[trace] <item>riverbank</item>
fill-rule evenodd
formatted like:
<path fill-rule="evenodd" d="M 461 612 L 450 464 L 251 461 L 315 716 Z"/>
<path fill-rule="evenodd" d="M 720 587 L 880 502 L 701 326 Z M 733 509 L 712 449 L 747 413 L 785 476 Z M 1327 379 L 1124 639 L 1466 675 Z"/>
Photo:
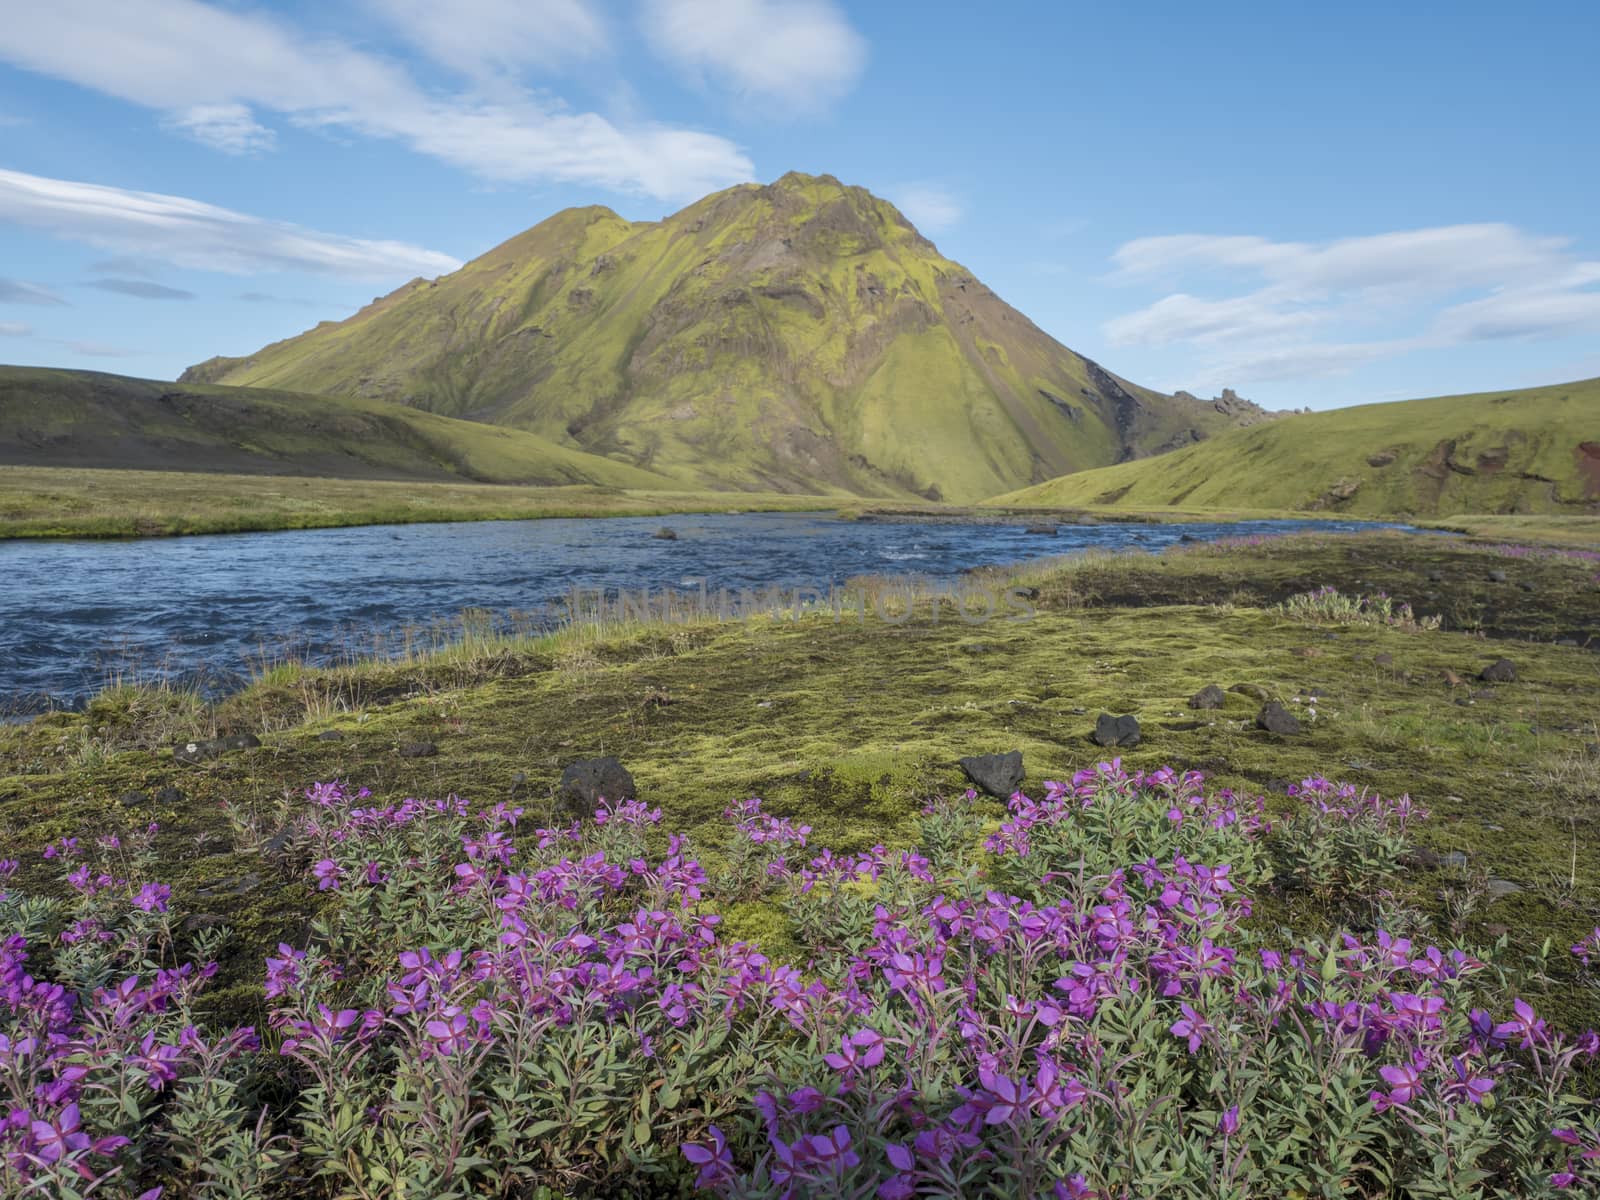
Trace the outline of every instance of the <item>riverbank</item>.
<path fill-rule="evenodd" d="M 773 812 L 805 820 L 836 851 L 906 841 L 926 795 L 965 788 L 960 756 L 1021 749 L 1029 788 L 1107 756 L 1133 767 L 1186 766 L 1282 807 L 1286 783 L 1323 771 L 1390 796 L 1408 792 L 1435 815 L 1419 835 L 1429 853 L 1392 882 L 1394 910 L 1416 927 L 1485 944 L 1507 935 L 1530 947 L 1576 941 L 1600 916 L 1600 710 L 1594 654 L 1581 646 L 1600 630 L 1600 591 L 1592 564 L 1568 556 L 1511 557 L 1458 541 L 1380 535 L 1300 537 L 1036 565 L 1004 579 L 1031 590 L 1032 617 L 971 624 L 919 607 L 906 622 L 810 615 L 572 630 L 536 640 L 477 639 L 394 662 L 367 662 L 325 672 L 285 663 L 214 705 L 187 693 L 127 687 L 106 692 L 81 713 L 58 713 L 0 731 L 0 842 L 23 860 L 18 882 L 46 889 L 54 873 L 30 849 L 87 830 L 160 822 L 159 851 L 183 906 L 233 930 L 224 956 L 227 1003 L 258 1004 L 261 955 L 305 926 L 321 902 L 265 844 L 309 781 L 344 778 L 386 800 L 457 793 L 482 806 L 513 800 L 542 824 L 564 766 L 587 757 L 615 754 L 631 769 L 644 797 L 672 812 L 674 827 L 709 841 L 728 802 L 760 794 Z M 1347 595 L 1386 592 L 1444 620 L 1439 632 L 1338 618 L 1297 620 L 1278 606 L 1283 598 L 1329 585 Z M 729 913 L 730 933 L 781 951 L 793 936 L 782 909 L 748 904 Z M 1284 891 L 1261 903 L 1258 920 L 1308 930 L 1327 923 L 1312 898 Z M 1548 968 L 1539 1008 L 1593 1021 L 1569 971 Z M 1134 715 L 1143 729 L 1138 746 L 1102 747 L 1090 740 L 1100 712 Z M 1255 718 L 1268 699 L 1280 700 L 1303 728 L 1291 737 L 1262 732 Z M 1224 689 L 1220 709 L 1191 709 L 1188 699 L 1210 683 Z M 1503 656 L 1514 662 L 1515 680 L 1487 683 L 1477 675 Z M 175 756 L 175 746 L 231 735 L 235 745 Z"/>
<path fill-rule="evenodd" d="M 28 538 L 129 538 L 463 521 L 781 511 L 827 511 L 837 508 L 843 498 L 780 494 L 643 491 L 582 485 L 550 487 L 170 472 L 20 467 L 0 467 L 0 540 Z"/>

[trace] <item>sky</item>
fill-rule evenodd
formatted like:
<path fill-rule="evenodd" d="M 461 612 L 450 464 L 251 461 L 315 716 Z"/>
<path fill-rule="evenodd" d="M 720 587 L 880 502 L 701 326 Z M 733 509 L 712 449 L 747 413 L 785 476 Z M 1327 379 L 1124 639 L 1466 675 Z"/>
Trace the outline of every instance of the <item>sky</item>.
<path fill-rule="evenodd" d="M 566 206 L 604 203 L 630 219 L 660 219 L 709 191 L 794 170 L 831 174 L 891 199 L 940 247 L 1059 340 L 1136 383 L 1211 396 L 1227 386 L 1272 408 L 1314 407 L 1528 386 L 1600 375 L 1600 86 L 1593 71 L 1600 7 L 1592 0 L 1438 4 L 1084 3 L 1068 0 L 420 0 L 0 0 L 0 362 L 95 369 L 162 379 L 215 354 L 239 355 L 352 311 L 413 277 L 440 275 Z"/>

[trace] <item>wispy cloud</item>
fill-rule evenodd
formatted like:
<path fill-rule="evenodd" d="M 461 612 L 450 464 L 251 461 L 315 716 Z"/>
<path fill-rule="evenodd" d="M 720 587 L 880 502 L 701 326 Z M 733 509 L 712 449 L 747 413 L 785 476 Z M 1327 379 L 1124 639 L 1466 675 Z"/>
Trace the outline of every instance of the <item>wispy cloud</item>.
<path fill-rule="evenodd" d="M 238 300 L 246 303 L 290 306 L 301 308 L 309 308 L 328 307 L 318 302 L 305 298 L 285 297 L 257 291 L 247 291 L 236 295 Z"/>
<path fill-rule="evenodd" d="M 435 275 L 456 269 L 462 264 L 451 256 L 404 243 L 351 238 L 248 215 L 187 198 L 49 178 L 0 169 L 0 220 L 106 249 L 130 253 L 187 268 L 243 274 L 261 271 L 301 271 L 358 280 L 384 281 L 407 275 Z"/>
<path fill-rule="evenodd" d="M 962 203 L 949 189 L 940 184 L 927 182 L 914 182 L 887 188 L 886 195 L 921 232 L 942 232 L 955 226 L 965 213 Z"/>
<path fill-rule="evenodd" d="M 833 0 L 643 0 L 642 27 L 655 53 L 696 79 L 724 87 L 742 97 L 780 104 L 790 110 L 816 110 L 850 91 L 862 73 L 867 59 L 867 43 Z"/>
<path fill-rule="evenodd" d="M 432 0 L 366 0 L 367 7 L 401 36 L 434 61 L 472 77 L 515 75 L 530 67 L 549 68 L 593 58 L 609 49 L 610 35 L 598 7 L 580 0 L 452 0 L 447 4 Z"/>
<path fill-rule="evenodd" d="M 81 356 L 103 358 L 126 358 L 142 356 L 140 351 L 92 341 L 76 340 L 67 340 L 58 342 L 72 352 Z"/>
<path fill-rule="evenodd" d="M 0 303 L 25 304 L 45 306 L 64 306 L 67 302 L 54 292 L 40 285 L 0 277 Z"/>
<path fill-rule="evenodd" d="M 276 144 L 276 132 L 257 122 L 249 106 L 239 103 L 198 104 L 169 114 L 163 121 L 163 126 L 219 151 L 236 155 L 248 155 L 272 150 Z"/>
<path fill-rule="evenodd" d="M 145 280 L 136 280 L 113 278 L 103 278 L 87 282 L 85 286 L 136 298 L 150 300 L 192 300 L 197 298 L 195 293 Z"/>
<path fill-rule="evenodd" d="M 1200 286 L 1221 294 L 1207 297 L 1183 289 L 1104 324 L 1109 341 L 1123 345 L 1193 345 L 1200 353 L 1195 372 L 1204 382 L 1280 380 L 1341 372 L 1378 359 L 1491 339 L 1556 337 L 1600 331 L 1600 263 L 1580 260 L 1568 238 L 1535 235 L 1501 222 L 1384 233 L 1323 243 L 1281 242 L 1257 237 L 1189 235 L 1135 239 L 1114 254 L 1116 282 Z"/>
<path fill-rule="evenodd" d="M 53 0 L 30 8 L 27 21 L 0 22 L 0 60 L 156 110 L 192 134 L 221 126 L 194 119 L 196 111 L 236 106 L 241 130 L 257 110 L 277 113 L 296 125 L 400 142 L 415 151 L 494 181 L 576 183 L 679 199 L 751 178 L 752 166 L 744 154 L 726 138 L 649 122 L 620 127 L 598 114 L 572 112 L 545 94 L 517 86 L 465 94 L 426 88 L 401 64 L 336 39 L 308 37 L 277 17 L 189 0 Z M 466 62 L 484 48 L 461 44 L 446 52 Z M 454 19 L 452 6 L 438 5 L 439 20 Z M 755 0 L 734 0 L 741 10 Z"/>
<path fill-rule="evenodd" d="M 14 322 L 0 322 L 0 336 L 13 337 L 30 337 L 33 333 L 33 328 L 27 324 Z"/>

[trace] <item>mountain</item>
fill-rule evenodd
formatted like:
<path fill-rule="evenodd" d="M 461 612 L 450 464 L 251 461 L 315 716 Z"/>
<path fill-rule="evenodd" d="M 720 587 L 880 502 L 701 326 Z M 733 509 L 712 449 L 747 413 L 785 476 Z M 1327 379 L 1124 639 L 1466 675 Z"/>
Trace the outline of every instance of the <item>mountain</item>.
<path fill-rule="evenodd" d="M 388 479 L 441 480 L 556 485 L 585 483 L 628 488 L 675 489 L 673 481 L 629 465 L 555 444 L 530 433 L 449 418 L 382 401 L 317 397 L 281 391 L 152 381 L 92 372 L 0 366 L 0 465 L 93 467 Z"/>
<path fill-rule="evenodd" d="M 1558 386 L 1376 404 L 1284 417 L 1257 427 L 1234 431 L 1158 458 L 1081 473 L 994 498 L 993 504 L 1022 507 L 1066 507 L 1101 503 L 1147 509 L 1172 505 L 1317 510 L 1365 516 L 1446 515 L 1465 513 L 1586 513 L 1600 511 L 1600 378 Z"/>
<path fill-rule="evenodd" d="M 888 202 L 831 178 L 789 174 L 770 186 L 744 185 L 714 194 L 659 222 L 628 222 L 604 207 L 567 209 L 437 281 L 415 280 L 342 322 L 330 322 L 242 358 L 213 358 L 181 378 L 385 400 L 462 418 L 529 430 L 567 446 L 668 475 L 694 486 L 973 500 L 1062 474 L 1184 445 L 1263 414 L 1222 411 L 1215 403 L 1175 399 L 1129 383 L 1056 342 L 927 240 Z"/>

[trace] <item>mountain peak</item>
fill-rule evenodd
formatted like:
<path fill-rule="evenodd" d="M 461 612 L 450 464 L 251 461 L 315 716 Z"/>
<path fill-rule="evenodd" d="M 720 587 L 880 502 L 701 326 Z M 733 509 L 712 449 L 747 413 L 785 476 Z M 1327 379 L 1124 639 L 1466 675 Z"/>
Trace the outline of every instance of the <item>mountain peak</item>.
<path fill-rule="evenodd" d="M 205 379 L 396 401 L 448 415 L 525 429 L 573 448 L 706 487 L 930 497 L 969 502 L 1062 474 L 1201 438 L 1234 422 L 1212 405 L 1185 405 L 1120 379 L 1056 342 L 923 238 L 892 204 L 832 176 L 790 172 L 769 184 L 746 183 L 708 196 L 659 222 L 629 222 L 602 205 L 563 210 L 437 281 L 408 285 L 343 322 L 319 327 L 243 359 L 213 360 L 195 373 Z"/>

